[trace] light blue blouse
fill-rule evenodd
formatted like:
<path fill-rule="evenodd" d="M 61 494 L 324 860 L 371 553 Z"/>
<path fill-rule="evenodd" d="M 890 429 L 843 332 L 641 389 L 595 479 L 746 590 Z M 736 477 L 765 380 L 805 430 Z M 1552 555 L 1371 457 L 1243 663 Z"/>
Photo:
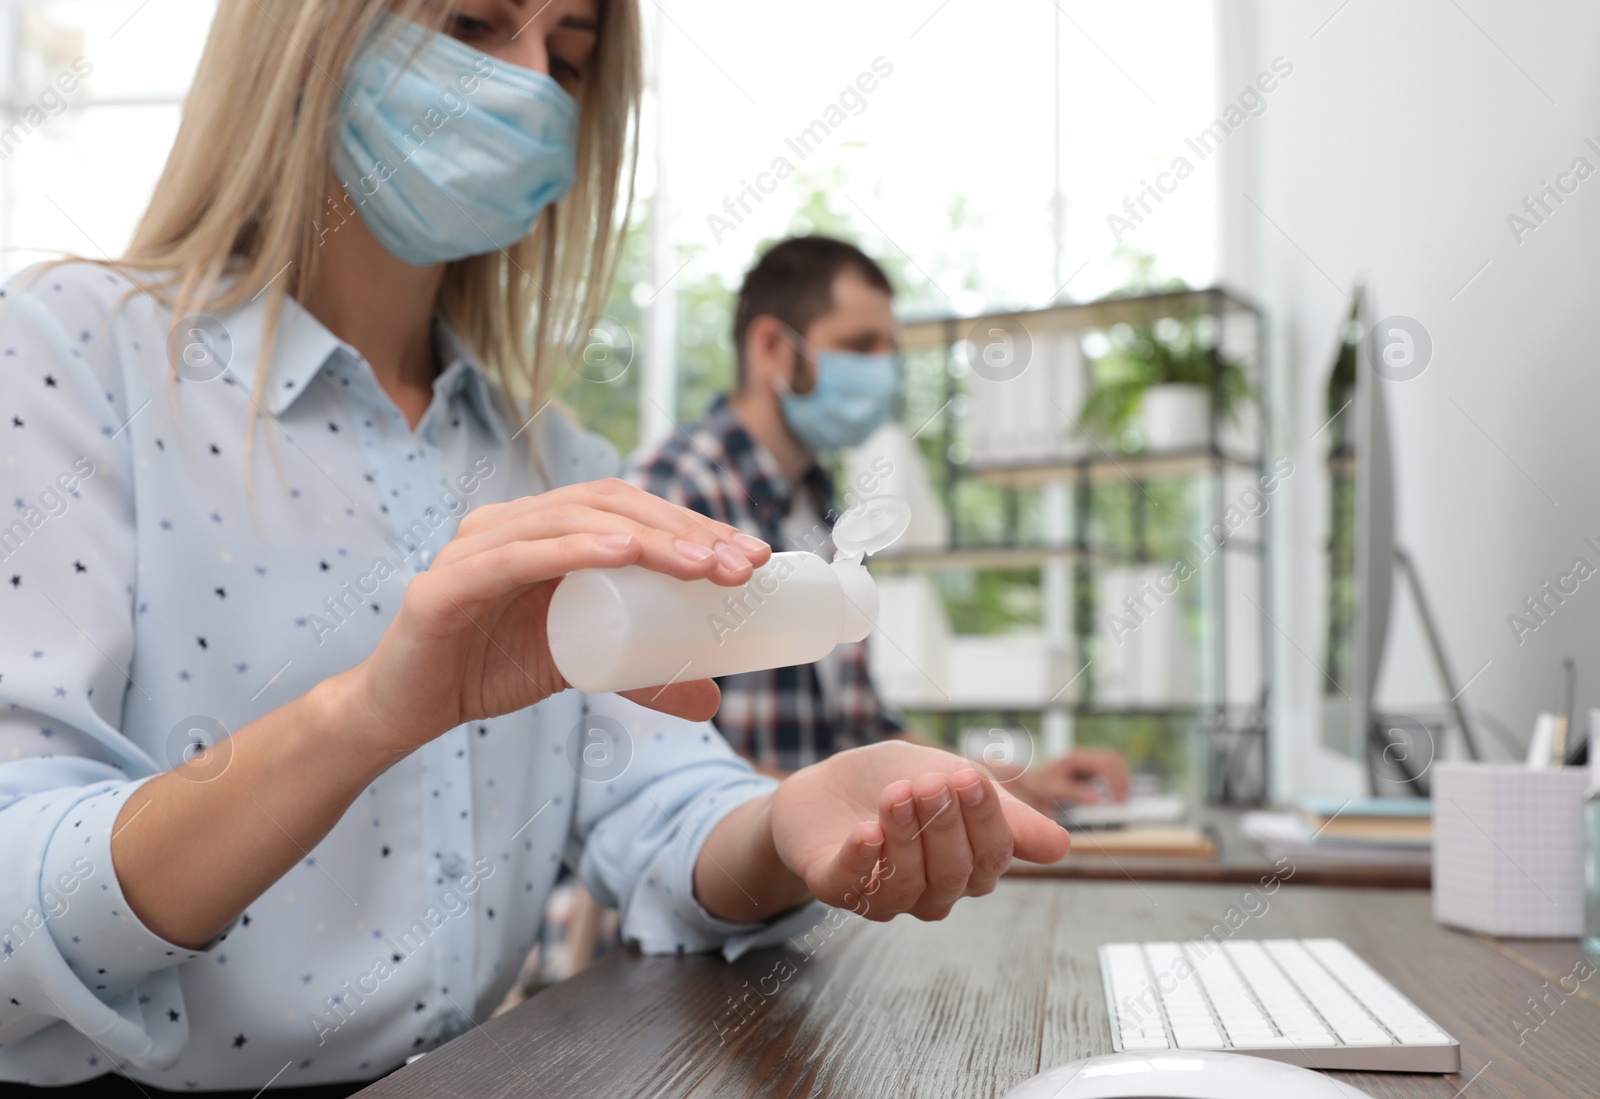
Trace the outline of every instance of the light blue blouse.
<path fill-rule="evenodd" d="M 551 406 L 523 424 L 442 324 L 435 329 L 443 370 L 427 413 L 413 433 L 358 353 L 291 302 L 284 318 L 252 450 L 246 448 L 265 312 L 261 303 L 180 326 L 188 349 L 175 382 L 166 355 L 172 315 L 109 267 L 77 263 L 21 273 L 0 292 L 0 1081 L 75 1082 L 115 1069 L 160 1088 L 252 1089 L 372 1077 L 484 1020 L 516 978 L 560 863 L 566 859 L 600 900 L 624 908 L 624 936 L 651 952 L 737 950 L 775 940 L 817 916 L 804 910 L 774 925 L 735 925 L 712 918 L 692 897 L 692 867 L 705 836 L 729 810 L 773 786 L 736 758 L 710 725 L 675 720 L 615 697 L 564 692 L 524 711 L 450 730 L 377 779 L 317 847 L 203 950 L 186 950 L 155 935 L 127 907 L 110 855 L 113 820 L 136 786 L 371 654 L 410 581 L 452 536 L 465 509 L 539 491 L 524 437 L 533 432 L 546 471 L 560 485 L 613 474 L 617 455 Z M 226 745 L 207 756 L 226 767 Z"/>

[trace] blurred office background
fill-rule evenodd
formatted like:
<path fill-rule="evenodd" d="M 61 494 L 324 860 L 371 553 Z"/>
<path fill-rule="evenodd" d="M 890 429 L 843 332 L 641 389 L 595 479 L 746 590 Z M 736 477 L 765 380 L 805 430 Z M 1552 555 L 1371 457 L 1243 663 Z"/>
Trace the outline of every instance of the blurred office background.
<path fill-rule="evenodd" d="M 564 400 L 624 450 L 695 418 L 731 377 L 731 292 L 764 241 L 813 229 L 853 238 L 890 268 L 907 321 L 1030 310 L 1179 285 L 1227 287 L 1265 320 L 1252 331 L 1152 328 L 1159 338 L 1213 340 L 1248 376 L 1239 446 L 1294 468 L 1237 535 L 1270 547 L 1270 568 L 1231 585 L 1223 608 L 1205 583 L 1180 588 L 1156 698 L 1109 693 L 1105 595 L 1140 579 L 1126 564 L 1167 564 L 1241 484 L 1180 475 L 1101 478 L 1081 503 L 1069 483 L 1008 485 L 965 475 L 973 468 L 972 345 L 911 348 L 903 425 L 951 536 L 962 545 L 1090 539 L 1121 572 L 1087 574 L 1061 561 L 952 563 L 891 574 L 929 592 L 952 635 L 1023 638 L 1035 648 L 985 656 L 1063 684 L 1054 707 L 950 710 L 910 698 L 911 720 L 935 736 L 965 738 L 997 728 L 1057 749 L 1069 742 L 1115 744 L 1173 788 L 1199 790 L 1209 782 L 1196 734 L 1215 660 L 1256 671 L 1237 685 L 1242 723 L 1266 731 L 1261 782 L 1273 795 L 1356 792 L 1366 782 L 1360 762 L 1324 742 L 1329 700 L 1348 689 L 1338 618 L 1349 602 L 1347 564 L 1328 552 L 1337 509 L 1328 387 L 1355 285 L 1366 282 L 1376 316 L 1403 315 L 1420 323 L 1433 348 L 1424 371 L 1384 389 L 1392 417 L 1398 536 L 1422 574 L 1458 677 L 1448 688 L 1436 678 L 1409 595 L 1397 594 L 1377 703 L 1439 728 L 1438 753 L 1455 752 L 1447 701 L 1455 692 L 1488 727 L 1487 753 L 1502 756 L 1554 702 L 1561 657 L 1577 657 L 1579 710 L 1600 699 L 1592 661 L 1600 598 L 1587 584 L 1521 637 L 1507 620 L 1582 556 L 1600 568 L 1600 502 L 1586 445 L 1599 388 L 1589 341 L 1600 181 L 1582 184 L 1528 230 L 1524 201 L 1582 157 L 1600 169 L 1596 67 L 1600 12 L 1575 4 L 1431 0 L 1397 9 L 1365 0 L 982 4 L 959 0 L 859 4 L 821 0 L 800 10 L 705 0 L 643 4 L 649 69 L 633 230 L 608 312 L 592 326 L 616 358 L 573 372 Z M 65 251 L 99 258 L 122 249 L 161 169 L 214 5 L 200 0 L 14 0 L 0 8 L 6 95 L 0 127 L 0 272 Z M 1093 377 L 1141 328 L 1088 322 L 1055 350 Z M 1109 458 L 1144 446 L 1132 421 L 1106 435 Z M 89 69 L 70 94 L 58 76 Z"/>

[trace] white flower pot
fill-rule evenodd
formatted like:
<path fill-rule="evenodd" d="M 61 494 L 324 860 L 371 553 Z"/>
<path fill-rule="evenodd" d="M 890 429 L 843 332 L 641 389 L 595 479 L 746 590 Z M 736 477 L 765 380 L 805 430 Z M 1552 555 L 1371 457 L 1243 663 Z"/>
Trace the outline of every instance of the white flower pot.
<path fill-rule="evenodd" d="M 1185 574 L 1169 563 L 1105 567 L 1096 574 L 1098 654 L 1095 659 L 1095 703 L 1108 707 L 1165 707 L 1195 705 L 1202 699 L 1196 645 L 1186 620 L 1183 587 L 1201 582 L 1196 575 L 1184 580 Z"/>
<path fill-rule="evenodd" d="M 1190 383 L 1159 384 L 1146 389 L 1141 398 L 1139 414 L 1140 429 L 1148 451 L 1155 452 L 1190 450 L 1207 446 L 1210 435 L 1209 395 L 1206 386 Z"/>

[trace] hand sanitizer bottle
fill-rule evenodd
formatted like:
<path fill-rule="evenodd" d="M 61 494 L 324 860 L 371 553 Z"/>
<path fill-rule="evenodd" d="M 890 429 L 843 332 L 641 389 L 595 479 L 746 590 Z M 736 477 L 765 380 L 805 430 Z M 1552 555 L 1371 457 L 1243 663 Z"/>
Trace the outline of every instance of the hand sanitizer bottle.
<path fill-rule="evenodd" d="M 1591 710 L 1588 742 L 1589 764 L 1589 783 L 1583 806 L 1584 852 L 1584 918 L 1582 948 L 1589 955 L 1600 956 L 1600 739 L 1600 710 Z"/>
<path fill-rule="evenodd" d="M 878 608 L 877 589 L 861 559 L 898 539 L 910 522 L 909 507 L 896 497 L 874 497 L 863 501 L 840 518 L 831 532 L 836 554 L 832 563 L 811 552 L 778 552 L 741 587 L 728 587 L 705 580 L 682 581 L 639 566 L 569 572 L 552 594 L 547 629 L 552 659 L 569 685 L 590 693 L 605 693 L 815 662 L 841 642 L 864 640 L 874 627 Z"/>

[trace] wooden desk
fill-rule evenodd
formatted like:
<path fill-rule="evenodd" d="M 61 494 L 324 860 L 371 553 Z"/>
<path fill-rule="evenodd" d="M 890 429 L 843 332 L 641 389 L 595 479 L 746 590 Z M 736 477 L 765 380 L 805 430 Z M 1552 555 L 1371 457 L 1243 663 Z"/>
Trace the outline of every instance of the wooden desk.
<path fill-rule="evenodd" d="M 1256 884 L 1282 871 L 1244 835 L 1238 825 L 1245 809 L 1202 805 L 1194 810 L 1191 820 L 1216 835 L 1219 847 L 1216 860 L 1122 856 L 1098 856 L 1076 851 L 1062 862 L 1048 867 L 1017 862 L 1011 870 L 1012 875 L 1107 881 L 1152 881 Z M 1301 859 L 1294 867 L 1294 884 L 1376 888 L 1428 889 L 1431 884 L 1430 866 L 1335 864 L 1313 865 Z"/>
<path fill-rule="evenodd" d="M 644 958 L 630 952 L 613 956 L 359 1093 L 372 1099 L 450 1095 L 478 1097 L 657 1096 L 967 1097 L 994 1099 L 1042 1068 L 1112 1051 L 1095 948 L 1109 941 L 1196 937 L 1214 927 L 1226 932 L 1229 911 L 1257 911 L 1233 932 L 1236 938 L 1334 936 L 1344 939 L 1462 1042 L 1461 1075 L 1335 1074 L 1378 1098 L 1494 1099 L 1594 1095 L 1600 1090 L 1600 973 L 1545 1011 L 1543 1021 L 1523 1013 L 1583 959 L 1576 942 L 1496 942 L 1438 927 L 1426 892 L 1284 886 L 1259 904 L 1240 886 L 1012 880 L 986 898 L 963 901 L 943 923 L 927 924 L 902 917 L 887 925 L 852 918 L 804 951 L 758 951 L 731 965 L 707 956 Z M 742 1016 L 730 1005 L 748 995 Z"/>

